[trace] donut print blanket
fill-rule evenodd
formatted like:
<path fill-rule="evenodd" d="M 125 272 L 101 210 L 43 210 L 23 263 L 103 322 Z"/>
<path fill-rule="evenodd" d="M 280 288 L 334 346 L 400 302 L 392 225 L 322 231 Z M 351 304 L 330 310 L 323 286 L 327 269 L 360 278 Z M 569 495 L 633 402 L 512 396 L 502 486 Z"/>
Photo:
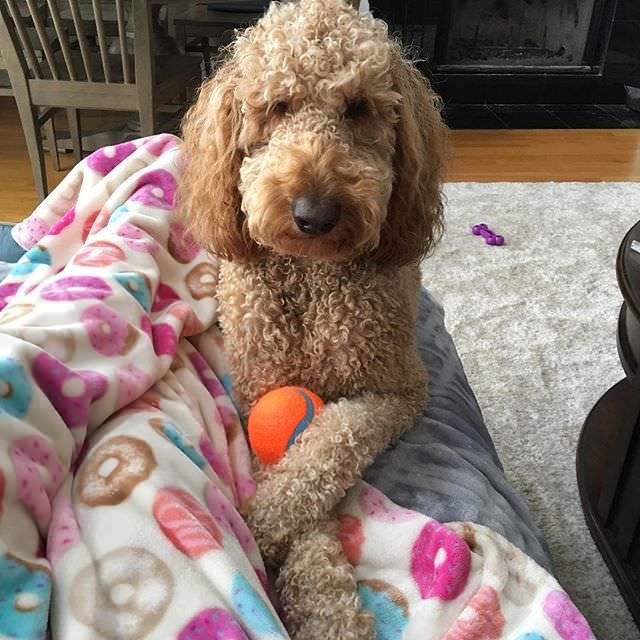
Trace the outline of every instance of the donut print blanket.
<path fill-rule="evenodd" d="M 14 238 L 28 250 L 0 287 L 0 637 L 109 640 L 287 639 L 288 635 L 270 598 L 265 570 L 253 538 L 238 512 L 253 493 L 249 453 L 241 423 L 229 395 L 230 383 L 215 322 L 217 265 L 186 233 L 174 211 L 179 140 L 167 134 L 99 150 L 78 165 L 24 223 L 14 229 Z M 349 561 L 354 565 L 363 605 L 375 616 L 378 639 L 463 640 L 499 638 L 585 640 L 593 637 L 585 620 L 552 577 L 498 534 L 470 523 L 445 524 L 397 506 L 363 482 L 351 491 L 340 507 L 341 539 Z"/>

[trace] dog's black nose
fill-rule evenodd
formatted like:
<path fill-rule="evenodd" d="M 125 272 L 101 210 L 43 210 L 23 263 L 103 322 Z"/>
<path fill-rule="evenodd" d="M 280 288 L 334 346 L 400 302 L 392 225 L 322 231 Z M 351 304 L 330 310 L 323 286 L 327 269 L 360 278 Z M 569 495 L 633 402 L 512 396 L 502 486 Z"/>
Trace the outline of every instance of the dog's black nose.
<path fill-rule="evenodd" d="M 329 233 L 337 224 L 340 216 L 340 206 L 335 200 L 327 199 L 314 198 L 306 196 L 295 198 L 292 203 L 293 217 L 296 224 L 301 231 L 308 235 L 321 235 Z"/>

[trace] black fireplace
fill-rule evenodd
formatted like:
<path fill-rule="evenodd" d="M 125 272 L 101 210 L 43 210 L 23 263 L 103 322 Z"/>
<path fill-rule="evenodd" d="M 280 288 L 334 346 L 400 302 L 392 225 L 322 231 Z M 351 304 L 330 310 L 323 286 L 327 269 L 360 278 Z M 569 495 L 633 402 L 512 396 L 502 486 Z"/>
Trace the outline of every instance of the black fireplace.
<path fill-rule="evenodd" d="M 403 0 L 371 0 L 373 13 L 387 20 L 391 31 L 400 37 L 425 73 L 431 77 L 441 95 L 450 103 L 521 103 L 564 104 L 625 103 L 625 85 L 640 84 L 640 0 Z"/>
<path fill-rule="evenodd" d="M 438 56 L 440 69 L 468 71 L 525 72 L 556 71 L 591 72 L 600 67 L 604 43 L 608 42 L 616 0 L 452 0 L 447 17 L 448 27 L 443 35 Z"/>

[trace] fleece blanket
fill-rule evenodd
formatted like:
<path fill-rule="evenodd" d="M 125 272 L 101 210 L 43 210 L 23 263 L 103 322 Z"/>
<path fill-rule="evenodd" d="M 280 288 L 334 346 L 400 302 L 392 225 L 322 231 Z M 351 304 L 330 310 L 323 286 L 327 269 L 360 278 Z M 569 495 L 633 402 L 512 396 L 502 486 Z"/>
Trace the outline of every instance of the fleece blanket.
<path fill-rule="evenodd" d="M 0 637 L 74 639 L 287 639 L 286 629 L 269 598 L 266 573 L 254 540 L 238 512 L 254 491 L 249 454 L 241 423 L 230 396 L 231 384 L 224 362 L 223 342 L 215 324 L 217 267 L 184 230 L 174 206 L 180 144 L 175 137 L 162 135 L 100 150 L 79 164 L 25 222 L 15 228 L 14 238 L 28 250 L 0 287 Z M 497 638 L 585 640 L 593 637 L 587 623 L 552 576 L 499 534 L 473 523 L 445 524 L 392 503 L 385 495 L 363 482 L 352 489 L 339 508 L 341 541 L 355 572 L 363 604 L 375 617 L 377 638 L 467 640 Z"/>

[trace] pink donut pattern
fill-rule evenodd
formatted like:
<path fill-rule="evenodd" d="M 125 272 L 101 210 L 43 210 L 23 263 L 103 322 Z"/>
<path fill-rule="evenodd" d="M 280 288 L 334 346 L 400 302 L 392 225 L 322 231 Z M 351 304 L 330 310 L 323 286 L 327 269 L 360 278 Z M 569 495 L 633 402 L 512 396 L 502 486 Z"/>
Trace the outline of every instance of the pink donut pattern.
<path fill-rule="evenodd" d="M 90 213 L 86 218 L 82 230 L 82 241 L 86 242 L 89 237 L 94 235 L 106 227 L 111 214 L 109 209 L 102 209 Z"/>
<path fill-rule="evenodd" d="M 75 208 L 71 208 L 49 229 L 48 234 L 51 235 L 59 235 L 63 230 L 71 225 L 75 219 L 76 215 Z"/>
<path fill-rule="evenodd" d="M 164 169 L 158 169 L 144 173 L 139 180 L 134 193 L 130 199 L 135 202 L 139 202 L 148 207 L 171 210 L 174 207 L 175 195 L 177 187 L 176 181 L 173 175 Z"/>
<path fill-rule="evenodd" d="M 144 149 L 153 155 L 158 156 L 158 157 L 177 146 L 177 139 L 173 136 L 169 134 L 159 134 L 145 139 L 143 145 Z"/>
<path fill-rule="evenodd" d="M 191 234 L 180 223 L 172 223 L 169 229 L 168 250 L 172 257 L 180 263 L 186 264 L 195 259 L 201 249 Z"/>
<path fill-rule="evenodd" d="M 190 361 L 197 373 L 200 380 L 214 398 L 222 397 L 226 397 L 227 393 L 223 385 L 217 378 L 204 358 L 199 353 L 195 351 L 189 354 Z"/>
<path fill-rule="evenodd" d="M 169 355 L 173 356 L 175 354 L 178 342 L 178 337 L 173 327 L 167 323 L 161 323 L 152 326 L 152 338 L 155 352 L 159 356 Z"/>
<path fill-rule="evenodd" d="M 186 337 L 193 336 L 202 332 L 205 328 L 205 327 L 194 312 L 192 308 L 180 301 L 181 302 L 175 302 L 167 309 L 167 313 L 179 320 L 183 328 L 182 331 L 182 335 Z"/>
<path fill-rule="evenodd" d="M 547 596 L 544 602 L 543 609 L 545 614 L 551 621 L 557 633 L 564 640 L 596 640 L 596 639 L 584 617 L 570 599 L 567 594 L 561 591 L 552 591 Z"/>
<path fill-rule="evenodd" d="M 73 301 L 87 299 L 104 299 L 112 295 L 112 291 L 110 287 L 103 279 L 92 276 L 67 276 L 52 281 L 43 287 L 40 293 L 42 299 L 50 301 Z"/>
<path fill-rule="evenodd" d="M 87 165 L 96 172 L 104 176 L 108 174 L 117 166 L 121 163 L 137 149 L 136 145 L 132 142 L 128 142 L 119 144 L 115 146 L 106 147 L 98 150 L 91 154 L 86 160 Z"/>
<path fill-rule="evenodd" d="M 344 552 L 349 563 L 354 566 L 359 565 L 361 558 L 362 548 L 365 538 L 362 523 L 360 519 L 354 516 L 346 514 L 341 514 L 338 516 L 339 524 L 339 538 Z"/>
<path fill-rule="evenodd" d="M 237 491 L 239 506 L 242 509 L 254 495 L 256 490 L 256 483 L 252 476 L 247 473 L 237 472 L 235 475 L 235 486 Z"/>
<path fill-rule="evenodd" d="M 45 530 L 51 516 L 51 500 L 58 490 L 64 478 L 64 470 L 56 452 L 46 439 L 41 436 L 28 436 L 13 441 L 9 449 L 9 455 L 11 459 L 16 480 L 16 492 L 19 500 L 29 511 L 39 525 Z"/>
<path fill-rule="evenodd" d="M 21 283 L 16 282 L 14 283 L 5 283 L 0 285 L 0 310 L 4 309 L 13 299 L 16 294 L 21 287 Z"/>
<path fill-rule="evenodd" d="M 201 453 L 218 477 L 229 486 L 233 486 L 233 477 L 228 458 L 227 452 L 220 452 L 215 449 L 213 443 L 207 434 L 203 432 L 200 439 L 199 448 Z"/>
<path fill-rule="evenodd" d="M 90 234 L 94 231 L 94 224 L 100 213 L 100 211 L 94 211 L 87 216 L 83 225 L 82 232 L 82 241 L 85 242 Z"/>
<path fill-rule="evenodd" d="M 96 388 L 98 384 L 95 374 L 74 372 L 59 361 L 45 353 L 40 353 L 34 359 L 32 365 L 32 374 L 35 381 L 64 421 L 68 428 L 72 429 L 85 426 L 87 422 L 89 408 L 92 401 L 97 399 L 100 389 Z"/>
<path fill-rule="evenodd" d="M 158 312 L 163 310 L 171 304 L 180 300 L 180 296 L 175 291 L 175 290 L 168 285 L 163 283 L 159 283 L 151 309 L 152 312 Z"/>
<path fill-rule="evenodd" d="M 248 638 L 240 626 L 236 621 L 226 610 L 219 608 L 211 608 L 200 612 L 191 620 L 184 627 L 177 636 L 177 640 L 248 640 Z"/>
<path fill-rule="evenodd" d="M 376 489 L 370 486 L 366 486 L 360 493 L 360 505 L 362 510 L 365 515 L 381 522 L 394 523 L 401 523 L 415 518 L 417 514 L 410 510 L 398 506 L 394 504 L 383 494 Z"/>
<path fill-rule="evenodd" d="M 158 491 L 153 504 L 153 514 L 160 528 L 169 541 L 179 550 L 190 558 L 197 558 L 208 552 L 221 549 L 222 535 L 210 512 L 195 498 L 184 490 L 177 488 L 166 488 Z"/>
<path fill-rule="evenodd" d="M 32 215 L 24 221 L 16 225 L 12 230 L 12 234 L 17 243 L 26 249 L 29 249 L 37 243 L 46 235 L 49 229 L 49 225 L 36 215 Z"/>
<path fill-rule="evenodd" d="M 79 266 L 94 267 L 106 267 L 125 259 L 125 253 L 119 246 L 107 241 L 96 241 L 82 247 L 78 252 L 73 260 L 74 264 Z"/>
<path fill-rule="evenodd" d="M 158 243 L 146 233 L 139 228 L 127 222 L 121 225 L 118 229 L 118 235 L 123 238 L 126 245 L 132 250 L 155 255 L 159 249 Z"/>
<path fill-rule="evenodd" d="M 85 382 L 91 391 L 92 401 L 99 401 L 105 394 L 108 388 L 107 378 L 102 374 L 98 372 L 89 370 L 80 370 L 76 372 Z"/>
<path fill-rule="evenodd" d="M 140 329 L 148 336 L 150 341 L 153 341 L 153 330 L 151 321 L 147 315 L 143 315 L 140 319 Z"/>
<path fill-rule="evenodd" d="M 252 553 L 257 550 L 257 546 L 253 536 L 248 526 L 236 509 L 215 484 L 210 483 L 205 490 L 205 500 L 208 508 L 217 523 L 228 533 L 234 535 L 245 552 Z"/>
<path fill-rule="evenodd" d="M 141 396 L 145 391 L 151 387 L 152 383 L 151 377 L 132 363 L 118 369 L 116 373 L 117 383 L 117 406 L 120 408 L 129 404 Z"/>
<path fill-rule="evenodd" d="M 464 540 L 455 533 L 442 524 L 433 521 L 427 523 L 423 528 L 413 546 L 411 553 L 411 575 L 418 588 L 423 599 L 436 598 L 447 601 L 457 598 L 462 592 L 466 586 L 471 566 L 471 553 Z"/>
<path fill-rule="evenodd" d="M 59 561 L 62 556 L 75 544 L 80 541 L 81 537 L 79 526 L 70 501 L 68 497 L 64 495 L 58 494 L 53 503 L 53 512 L 47 538 L 47 550 L 46 555 L 48 559 L 54 567 Z"/>
<path fill-rule="evenodd" d="M 127 322 L 119 315 L 103 304 L 95 304 L 83 310 L 80 316 L 92 347 L 97 352 L 106 356 L 114 356 L 127 355 L 135 345 L 139 336 L 138 330 Z"/>
<path fill-rule="evenodd" d="M 501 610 L 500 604 L 496 590 L 492 587 L 484 585 L 473 596 L 463 616 L 459 617 L 442 640 L 497 640 L 502 637 L 502 631 L 506 622 Z"/>

